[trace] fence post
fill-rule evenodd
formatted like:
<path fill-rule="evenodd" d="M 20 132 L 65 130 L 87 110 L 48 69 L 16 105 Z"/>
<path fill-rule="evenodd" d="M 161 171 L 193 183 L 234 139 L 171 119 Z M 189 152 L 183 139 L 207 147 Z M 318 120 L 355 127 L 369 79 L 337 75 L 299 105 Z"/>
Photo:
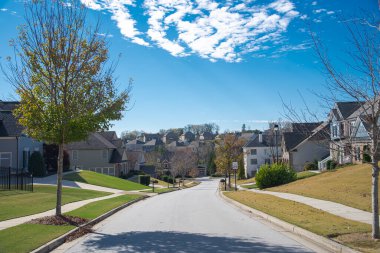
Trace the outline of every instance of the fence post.
<path fill-rule="evenodd" d="M 34 188 L 34 179 L 33 181 L 34 177 L 33 179 L 33 173 L 31 173 L 31 185 L 32 193 L 34 191 L 33 186 Z"/>
<path fill-rule="evenodd" d="M 24 169 L 22 169 L 20 174 L 21 180 L 20 184 L 21 188 L 21 190 L 24 190 L 24 179 L 23 181 L 24 177 Z"/>
<path fill-rule="evenodd" d="M 9 166 L 8 171 L 8 189 L 11 190 L 11 169 Z"/>

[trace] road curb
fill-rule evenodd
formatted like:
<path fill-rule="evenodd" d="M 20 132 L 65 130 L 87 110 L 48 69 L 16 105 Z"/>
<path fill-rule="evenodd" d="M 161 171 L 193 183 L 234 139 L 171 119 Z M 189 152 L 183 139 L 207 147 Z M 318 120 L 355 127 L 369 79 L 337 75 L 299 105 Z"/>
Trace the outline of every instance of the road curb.
<path fill-rule="evenodd" d="M 74 229 L 59 237 L 47 243 L 32 251 L 30 252 L 33 253 L 45 253 L 50 252 L 64 243 L 65 243 L 66 239 L 80 229 L 87 226 L 92 226 L 100 222 L 114 214 L 119 211 L 129 206 L 138 202 L 146 199 L 150 197 L 146 195 L 142 195 L 142 197 L 140 198 L 124 204 L 118 207 L 113 209 L 102 215 L 92 220 L 87 223 L 75 228 Z"/>
<path fill-rule="evenodd" d="M 304 229 L 269 215 L 265 213 L 252 208 L 238 202 L 234 200 L 229 198 L 222 193 L 219 189 L 219 196 L 224 200 L 229 203 L 234 205 L 243 211 L 244 211 L 259 217 L 286 230 L 286 231 L 313 243 L 331 252 L 342 253 L 361 253 L 357 251 L 341 244 L 324 237 L 316 234 Z"/>

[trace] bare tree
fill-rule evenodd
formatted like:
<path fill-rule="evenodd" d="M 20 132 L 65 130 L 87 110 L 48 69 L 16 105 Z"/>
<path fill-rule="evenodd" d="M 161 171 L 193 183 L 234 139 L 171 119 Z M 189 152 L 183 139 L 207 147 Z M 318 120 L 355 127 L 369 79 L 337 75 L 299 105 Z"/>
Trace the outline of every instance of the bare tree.
<path fill-rule="evenodd" d="M 174 178 L 178 176 L 179 176 L 183 179 L 189 173 L 191 169 L 195 168 L 197 164 L 197 158 L 195 153 L 189 148 L 182 148 L 175 150 L 174 154 L 171 160 L 171 171 Z"/>
<path fill-rule="evenodd" d="M 372 167 L 372 182 L 371 186 L 372 198 L 372 235 L 373 239 L 379 239 L 379 217 L 378 194 L 378 182 L 380 151 L 379 147 L 380 135 L 380 31 L 375 18 L 367 16 L 363 18 L 355 18 L 343 22 L 347 30 L 349 39 L 343 43 L 349 42 L 346 54 L 346 60 L 338 60 L 331 58 L 327 48 L 316 34 L 311 31 L 311 36 L 314 43 L 315 52 L 322 64 L 327 80 L 326 87 L 330 94 L 314 94 L 329 108 L 330 112 L 327 121 L 319 127 L 319 131 L 314 131 L 313 135 L 317 133 L 322 137 L 332 135 L 329 143 L 330 153 L 338 152 L 352 161 L 352 157 L 369 156 Z M 320 114 L 311 111 L 304 100 L 304 110 L 296 110 L 289 104 L 283 103 L 286 113 L 286 118 L 294 122 L 317 121 L 321 119 Z M 347 120 L 335 122 L 335 112 L 333 106 L 345 101 L 349 101 L 355 105 L 355 110 L 351 112 Z M 367 144 L 363 145 L 363 138 L 357 138 L 359 131 L 364 131 L 368 138 L 364 140 Z M 334 138 L 335 135 L 340 135 L 344 138 Z M 361 148 L 357 145 L 361 142 Z"/>

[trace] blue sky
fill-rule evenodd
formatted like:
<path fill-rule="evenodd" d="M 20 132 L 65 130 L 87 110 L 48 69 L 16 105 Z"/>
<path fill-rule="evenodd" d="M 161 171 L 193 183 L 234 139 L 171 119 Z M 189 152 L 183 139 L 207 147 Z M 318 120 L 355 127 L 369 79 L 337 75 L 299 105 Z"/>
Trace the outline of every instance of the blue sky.
<path fill-rule="evenodd" d="M 199 0 L 195 1 L 147 0 L 143 1 L 125 0 L 81 0 L 89 9 L 88 16 L 90 23 L 100 17 L 103 32 L 109 37 L 111 58 L 122 54 L 116 74 L 119 78 L 119 88 L 126 88 L 129 78 L 135 79 L 130 107 L 122 120 L 114 123 L 113 129 L 119 133 L 125 130 L 142 130 L 153 132 L 163 128 L 182 127 L 188 124 L 196 124 L 213 122 L 219 125 L 222 130 L 240 130 L 243 123 L 252 129 L 266 129 L 268 122 L 282 117 L 283 111 L 280 96 L 297 107 L 303 106 L 299 93 L 301 93 L 313 109 L 323 113 L 318 100 L 310 91 L 324 92 L 325 77 L 321 71 L 321 66 L 313 51 L 311 41 L 307 32 L 309 27 L 320 36 L 335 58 L 344 57 L 342 44 L 347 36 L 340 21 L 360 14 L 359 10 L 370 12 L 378 12 L 377 0 L 321 0 L 317 1 L 299 0 L 235 1 Z M 0 60 L 3 64 L 5 57 L 12 54 L 7 42 L 17 36 L 17 26 L 23 23 L 23 1 L 4 1 L 0 1 Z M 0 73 L 0 100 L 15 97 L 13 90 Z"/>

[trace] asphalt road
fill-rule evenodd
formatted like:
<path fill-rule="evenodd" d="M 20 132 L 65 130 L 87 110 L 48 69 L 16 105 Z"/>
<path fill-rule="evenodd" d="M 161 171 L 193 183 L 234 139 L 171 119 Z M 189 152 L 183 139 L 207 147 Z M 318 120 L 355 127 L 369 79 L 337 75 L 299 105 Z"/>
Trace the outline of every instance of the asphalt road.
<path fill-rule="evenodd" d="M 133 205 L 117 213 L 96 226 L 96 232 L 88 235 L 78 240 L 66 247 L 65 252 L 180 252 L 211 252 L 215 253 L 228 252 L 309 252 L 320 251 L 299 239 L 293 237 L 280 229 L 268 224 L 257 218 L 253 218 L 227 203 L 218 196 L 217 188 L 218 180 L 205 180 L 199 185 L 192 188 L 153 197 Z"/>

